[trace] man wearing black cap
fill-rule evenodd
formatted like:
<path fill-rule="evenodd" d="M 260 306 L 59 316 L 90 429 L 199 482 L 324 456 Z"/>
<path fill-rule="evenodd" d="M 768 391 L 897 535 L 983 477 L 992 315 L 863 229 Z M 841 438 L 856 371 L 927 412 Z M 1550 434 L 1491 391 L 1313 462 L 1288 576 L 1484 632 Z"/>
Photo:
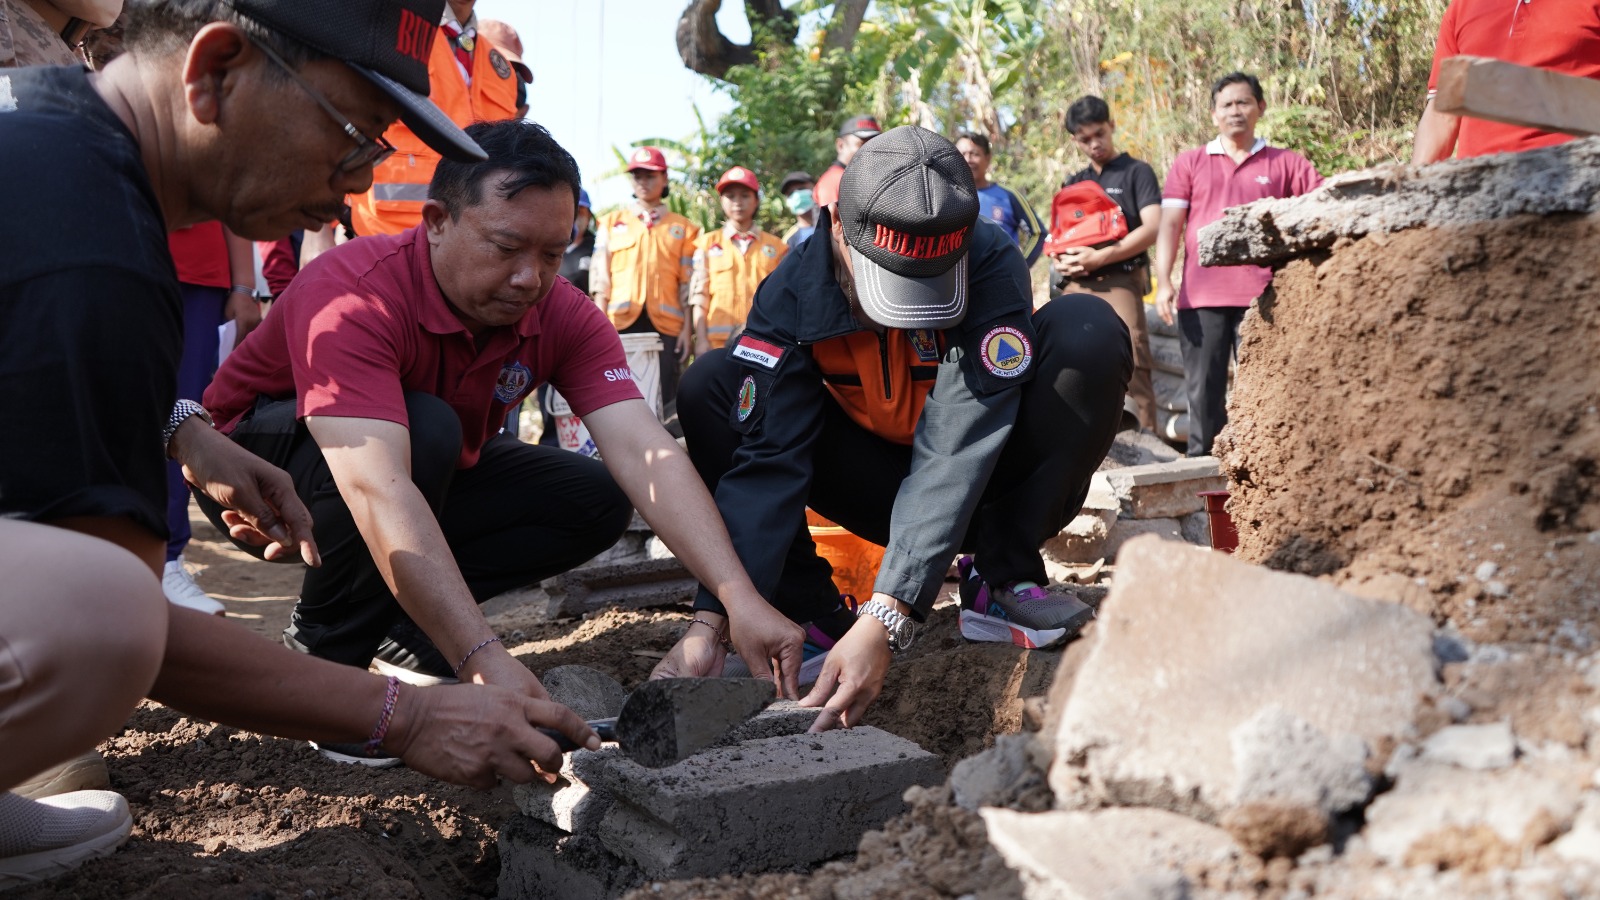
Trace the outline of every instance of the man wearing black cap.
<path fill-rule="evenodd" d="M 77 67 L 17 69 L 0 73 L 0 188 L 10 214 L 0 222 L 0 473 L 0 789 L 30 783 L 34 797 L 73 787 L 66 778 L 34 775 L 87 750 L 117 729 L 145 695 L 199 717 L 299 739 L 359 742 L 396 753 L 416 769 L 451 781 L 488 787 L 500 776 L 525 782 L 560 763 L 559 751 L 531 725 L 555 726 L 579 742 L 599 743 L 571 710 L 489 685 L 414 690 L 355 669 L 305 657 L 218 618 L 166 604 L 159 583 L 165 539 L 165 457 L 179 459 L 189 481 L 223 506 L 232 536 L 264 546 L 269 558 L 298 553 L 310 565 L 319 563 L 310 521 L 288 478 L 215 432 L 196 403 L 175 403 L 182 309 L 165 230 L 215 218 L 247 239 L 271 239 L 330 218 L 345 194 L 366 189 L 375 163 L 392 152 L 380 135 L 398 115 L 444 154 L 481 160 L 482 151 L 429 103 L 426 58 L 443 0 L 231 0 L 131 0 L 126 53 L 94 76 Z M 37 800 L 0 792 L 0 888 L 48 876 L 115 849 L 132 827 L 125 801 L 108 791 L 75 791 Z M 60 203 L 64 190 L 93 203 Z"/>
<path fill-rule="evenodd" d="M 760 593 L 794 621 L 808 625 L 808 657 L 817 682 L 804 704 L 823 705 L 853 725 L 879 692 L 893 651 L 906 647 L 933 604 L 957 549 L 973 552 L 961 565 L 961 632 L 970 639 L 1046 647 L 1074 635 L 1093 613 L 1074 599 L 1047 594 L 1039 545 L 1075 515 L 1114 436 L 1132 363 L 1126 328 L 1104 300 L 1071 294 L 1033 312 L 1029 272 L 1016 246 L 998 226 L 981 220 L 973 176 L 955 146 L 932 132 L 906 125 L 877 137 L 861 150 L 845 173 L 837 206 L 824 209 L 815 237 L 793 251 L 760 288 L 742 337 L 694 365 L 682 382 L 680 412 L 691 458 L 714 493 L 739 555 Z M 887 549 L 869 602 L 852 611 L 841 599 L 808 534 L 804 512 L 806 507 Z M 663 662 L 655 674 L 715 674 L 723 661 L 715 643 L 691 632 Z M 713 596 L 702 590 L 696 608 L 721 612 Z"/>
<path fill-rule="evenodd" d="M 790 212 L 796 216 L 796 223 L 781 235 L 785 245 L 792 249 L 811 235 L 815 231 L 816 207 L 814 196 L 814 181 L 808 173 L 801 171 L 791 171 L 781 180 L 779 193 Z"/>
<path fill-rule="evenodd" d="M 846 168 L 866 142 L 883 132 L 874 116 L 852 116 L 841 127 L 836 138 L 836 160 L 817 180 L 814 190 L 814 198 L 818 207 L 830 206 L 838 200 L 840 181 Z"/>

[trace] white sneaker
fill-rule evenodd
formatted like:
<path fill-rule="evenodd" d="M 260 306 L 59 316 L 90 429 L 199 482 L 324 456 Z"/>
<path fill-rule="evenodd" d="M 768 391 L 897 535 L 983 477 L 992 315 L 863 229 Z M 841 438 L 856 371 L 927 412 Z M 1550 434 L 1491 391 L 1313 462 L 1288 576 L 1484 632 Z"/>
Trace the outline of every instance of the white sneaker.
<path fill-rule="evenodd" d="M 123 797 L 111 791 L 78 791 L 36 800 L 24 798 L 12 793 L 0 793 L 0 890 L 57 876 L 81 865 L 88 860 L 109 855 L 130 836 L 132 825 L 131 813 Z"/>
<path fill-rule="evenodd" d="M 225 613 L 225 606 L 200 588 L 185 566 L 182 557 L 165 563 L 162 582 L 165 596 L 170 603 L 212 615 Z"/>

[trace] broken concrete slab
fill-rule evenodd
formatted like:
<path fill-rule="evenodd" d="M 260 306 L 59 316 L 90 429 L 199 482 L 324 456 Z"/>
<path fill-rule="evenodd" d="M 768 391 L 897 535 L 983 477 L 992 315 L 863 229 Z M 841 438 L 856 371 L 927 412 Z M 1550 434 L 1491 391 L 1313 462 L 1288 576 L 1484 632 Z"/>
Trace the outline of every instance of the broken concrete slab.
<path fill-rule="evenodd" d="M 1275 572 L 1189 545 L 1142 538 L 1123 547 L 1111 593 L 1101 610 L 1094 644 L 1078 673 L 1059 722 L 1050 785 L 1066 797 L 1086 778 L 1106 803 L 1158 806 L 1211 821 L 1255 791 L 1236 761 L 1233 734 L 1268 707 L 1279 707 L 1341 746 L 1349 734 L 1372 744 L 1408 732 L 1423 701 L 1436 687 L 1430 620 L 1404 607 L 1352 596 L 1311 578 Z M 1278 758 L 1290 764 L 1300 756 L 1296 746 L 1284 746 Z"/>
<path fill-rule="evenodd" d="M 1591 768 L 1571 763 L 1527 763 L 1496 771 L 1482 771 L 1412 759 L 1395 768 L 1395 786 L 1367 807 L 1363 837 L 1371 850 L 1394 865 L 1449 863 L 1434 856 L 1450 834 L 1476 833 L 1504 844 L 1501 855 L 1512 859 L 1562 833 L 1572 823 L 1591 774 Z"/>
<path fill-rule="evenodd" d="M 1087 565 L 1106 557 L 1106 545 L 1112 524 L 1117 521 L 1115 510 L 1092 511 L 1086 510 L 1072 520 L 1060 533 L 1044 542 L 1041 552 L 1046 561 L 1066 565 Z"/>
<path fill-rule="evenodd" d="M 1115 560 L 1122 551 L 1124 545 L 1135 539 L 1152 535 L 1167 541 L 1177 542 L 1182 540 L 1181 526 L 1178 519 L 1172 518 L 1144 519 L 1119 518 L 1110 528 L 1104 550 L 1106 559 Z"/>
<path fill-rule="evenodd" d="M 1313 250 L 1330 248 L 1338 241 L 1426 226 L 1437 228 L 1503 220 L 1519 215 L 1587 214 L 1600 208 L 1600 140 L 1588 139 L 1525 152 L 1453 160 L 1422 167 L 1394 164 L 1334 176 L 1312 193 L 1293 198 L 1265 200 L 1227 209 L 1221 219 L 1201 229 L 1197 240 L 1201 265 L 1273 264 Z"/>
<path fill-rule="evenodd" d="M 852 729 L 769 738 L 704 752 L 681 764 L 650 770 L 624 760 L 606 768 L 595 784 L 615 799 L 595 833 L 609 851 L 637 866 L 650 877 L 674 878 L 762 870 L 814 863 L 853 851 L 862 835 L 903 811 L 905 788 L 942 782 L 945 773 L 940 758 L 901 738 L 864 725 Z"/>
<path fill-rule="evenodd" d="M 1114 469 L 1101 473 L 1118 500 L 1122 517 L 1138 519 L 1175 518 L 1203 510 L 1204 502 L 1198 492 L 1227 489 L 1227 481 L 1216 458 L 1206 456 L 1176 459 L 1170 462 Z"/>
<path fill-rule="evenodd" d="M 619 714 L 629 694 L 612 676 L 582 665 L 563 665 L 546 670 L 538 676 L 553 701 L 563 704 L 587 720 L 615 717 Z"/>
<path fill-rule="evenodd" d="M 498 882 L 498 896 L 504 900 L 546 900 L 551 897 L 566 900 L 612 900 L 645 882 L 644 874 L 610 853 L 593 836 L 566 834 L 547 824 L 523 815 L 513 815 L 500 830 L 498 841 L 501 870 Z"/>
<path fill-rule="evenodd" d="M 692 602 L 699 584 L 676 558 L 667 558 L 580 567 L 544 581 L 541 585 L 549 596 L 549 614 L 556 618 L 572 617 L 607 608 L 644 608 Z"/>
<path fill-rule="evenodd" d="M 1044 782 L 1045 773 L 1035 767 L 1031 751 L 1034 740 L 1032 734 L 1003 734 L 996 736 L 994 746 L 957 763 L 951 772 L 949 780 L 953 798 L 957 805 L 974 812 L 985 806 L 1013 808 L 1019 795 L 1041 789 L 1047 791 Z"/>
<path fill-rule="evenodd" d="M 1140 466 L 1173 462 L 1183 458 L 1181 453 L 1154 435 L 1136 430 L 1125 430 L 1117 433 L 1109 450 L 1107 459 L 1121 467 Z"/>
<path fill-rule="evenodd" d="M 1584 792 L 1579 809 L 1568 832 L 1552 843 L 1551 850 L 1555 855 L 1567 861 L 1585 863 L 1600 867 L 1600 796 L 1592 791 Z"/>
<path fill-rule="evenodd" d="M 1236 859 L 1241 852 L 1222 829 L 1157 809 L 1110 809 L 1092 812 L 1022 813 L 994 807 L 981 810 L 992 845 L 1024 881 L 1024 896 L 1032 900 L 1102 900 L 1106 898 L 1188 897 L 1186 867 L 1213 868 Z"/>
<path fill-rule="evenodd" d="M 1509 719 L 1500 722 L 1474 725 L 1453 725 L 1441 729 L 1426 739 L 1421 751 L 1421 758 L 1425 761 L 1459 766 L 1465 768 L 1483 770 L 1504 768 L 1512 764 L 1516 753 L 1516 742 Z"/>

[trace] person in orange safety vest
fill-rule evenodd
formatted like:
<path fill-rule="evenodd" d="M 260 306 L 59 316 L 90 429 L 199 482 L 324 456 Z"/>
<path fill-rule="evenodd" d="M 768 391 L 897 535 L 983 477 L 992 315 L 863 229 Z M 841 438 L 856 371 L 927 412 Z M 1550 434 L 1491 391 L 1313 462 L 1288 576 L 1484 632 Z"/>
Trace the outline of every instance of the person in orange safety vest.
<path fill-rule="evenodd" d="M 431 92 L 428 98 L 458 126 L 517 117 L 519 74 L 499 47 L 477 33 L 478 23 L 473 7 L 476 0 L 452 0 L 446 4 L 439 32 L 432 44 L 428 64 Z M 372 187 L 364 194 L 350 196 L 351 220 L 356 235 L 397 234 L 419 224 L 429 185 L 440 156 L 402 123 L 396 123 L 384 135 L 397 152 L 374 168 Z"/>
<path fill-rule="evenodd" d="M 724 346 L 736 330 L 743 326 L 757 287 L 776 268 L 788 249 L 782 239 L 759 228 L 753 221 L 759 202 L 759 184 L 753 172 L 741 166 L 736 166 L 725 172 L 716 185 L 726 219 L 721 229 L 703 234 L 696 246 L 690 290 L 695 356 Z"/>
<path fill-rule="evenodd" d="M 636 203 L 609 213 L 599 219 L 591 264 L 590 293 L 620 333 L 656 333 L 661 337 L 660 378 L 663 421 L 676 436 L 676 394 L 679 370 L 693 348 L 692 323 L 686 316 L 692 258 L 701 229 L 682 215 L 670 211 L 663 202 L 668 190 L 667 163 L 660 149 L 644 145 L 631 153 L 628 163 Z"/>

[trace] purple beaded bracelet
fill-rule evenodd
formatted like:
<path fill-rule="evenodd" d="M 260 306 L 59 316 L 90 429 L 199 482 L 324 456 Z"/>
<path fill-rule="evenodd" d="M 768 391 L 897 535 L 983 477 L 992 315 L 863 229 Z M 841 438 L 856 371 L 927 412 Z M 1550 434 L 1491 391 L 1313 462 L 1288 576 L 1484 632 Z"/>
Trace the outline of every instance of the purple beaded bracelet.
<path fill-rule="evenodd" d="M 383 707 L 378 721 L 371 735 L 365 745 L 366 754 L 371 757 L 378 752 L 382 743 L 386 736 L 398 698 L 400 678 L 394 676 L 388 676 Z"/>

